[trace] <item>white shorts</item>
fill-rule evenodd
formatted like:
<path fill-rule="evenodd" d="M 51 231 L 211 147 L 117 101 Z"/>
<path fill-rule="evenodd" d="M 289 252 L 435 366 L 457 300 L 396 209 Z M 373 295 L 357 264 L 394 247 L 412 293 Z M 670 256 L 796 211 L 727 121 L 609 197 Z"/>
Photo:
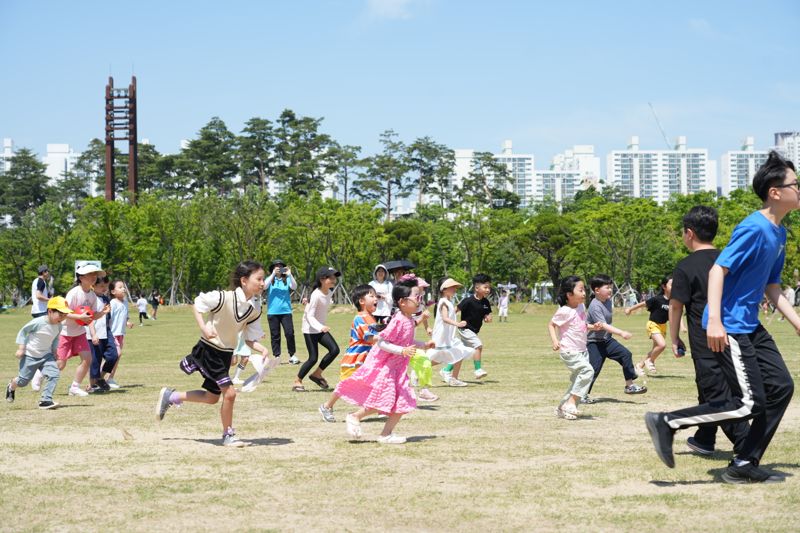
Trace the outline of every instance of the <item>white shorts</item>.
<path fill-rule="evenodd" d="M 500 307 L 499 310 L 499 315 L 497 316 L 503 317 L 507 317 L 508 315 L 508 307 Z"/>
<path fill-rule="evenodd" d="M 464 345 L 470 348 L 476 349 L 482 347 L 482 342 L 479 338 L 476 333 L 471 330 L 464 328 L 466 329 L 459 329 L 458 331 L 460 338 Z"/>

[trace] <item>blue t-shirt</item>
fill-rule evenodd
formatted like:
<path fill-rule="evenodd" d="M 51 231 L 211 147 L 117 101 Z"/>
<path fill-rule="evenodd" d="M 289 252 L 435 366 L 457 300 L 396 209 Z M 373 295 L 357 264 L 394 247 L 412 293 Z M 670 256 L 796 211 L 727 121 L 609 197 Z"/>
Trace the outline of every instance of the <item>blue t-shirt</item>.
<path fill-rule="evenodd" d="M 781 284 L 781 273 L 785 258 L 786 228 L 772 224 L 762 213 L 755 211 L 735 227 L 729 242 L 720 254 L 715 263 L 728 269 L 724 282 L 721 304 L 722 323 L 728 333 L 751 333 L 759 326 L 759 305 L 762 300 L 767 284 Z M 708 308 L 706 305 L 702 320 L 703 329 L 708 327 Z"/>
<path fill-rule="evenodd" d="M 268 292 L 268 300 L 267 311 L 268 315 L 292 314 L 290 295 L 291 290 L 288 276 L 284 279 L 276 278 L 267 286 Z"/>

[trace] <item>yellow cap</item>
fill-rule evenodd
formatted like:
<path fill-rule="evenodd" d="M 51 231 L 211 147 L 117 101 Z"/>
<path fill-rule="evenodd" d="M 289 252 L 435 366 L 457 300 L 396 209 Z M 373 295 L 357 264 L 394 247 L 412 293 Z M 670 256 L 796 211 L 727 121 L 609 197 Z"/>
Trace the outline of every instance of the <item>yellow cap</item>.
<path fill-rule="evenodd" d="M 49 299 L 47 305 L 47 309 L 53 309 L 63 313 L 70 314 L 74 312 L 69 308 L 66 301 L 62 296 L 56 296 Z"/>

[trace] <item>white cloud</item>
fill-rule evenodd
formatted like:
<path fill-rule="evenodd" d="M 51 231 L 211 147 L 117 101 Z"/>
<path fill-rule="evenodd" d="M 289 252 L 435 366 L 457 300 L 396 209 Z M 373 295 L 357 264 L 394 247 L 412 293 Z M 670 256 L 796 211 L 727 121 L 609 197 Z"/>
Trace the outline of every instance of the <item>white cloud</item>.
<path fill-rule="evenodd" d="M 390 20 L 406 20 L 412 18 L 411 8 L 412 0 L 367 0 L 366 13 L 367 18 L 371 19 Z"/>

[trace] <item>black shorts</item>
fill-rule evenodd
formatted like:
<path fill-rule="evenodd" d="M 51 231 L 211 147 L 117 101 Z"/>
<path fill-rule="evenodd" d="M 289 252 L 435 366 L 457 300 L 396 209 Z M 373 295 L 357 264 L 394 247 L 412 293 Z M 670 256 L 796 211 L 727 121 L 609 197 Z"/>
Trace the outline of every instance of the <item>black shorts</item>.
<path fill-rule="evenodd" d="M 185 357 L 180 364 L 182 370 L 189 375 L 198 370 L 205 379 L 202 387 L 213 394 L 221 394 L 221 389 L 231 386 L 232 382 L 229 373 L 232 359 L 233 351 L 220 350 L 200 339 L 193 349 L 191 354 Z"/>

